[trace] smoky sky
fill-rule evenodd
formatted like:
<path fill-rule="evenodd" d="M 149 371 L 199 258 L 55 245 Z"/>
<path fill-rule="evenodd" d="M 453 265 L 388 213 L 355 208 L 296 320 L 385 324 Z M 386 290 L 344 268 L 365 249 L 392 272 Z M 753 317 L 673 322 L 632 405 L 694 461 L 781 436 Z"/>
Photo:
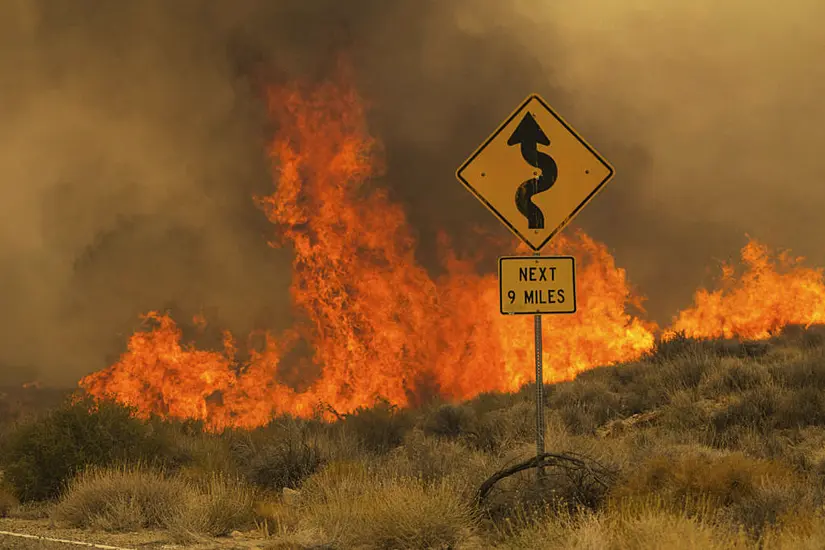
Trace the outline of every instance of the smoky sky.
<path fill-rule="evenodd" d="M 388 173 L 379 179 L 405 207 L 420 244 L 420 260 L 437 271 L 434 240 L 443 229 L 463 251 L 484 246 L 474 229 L 505 235 L 507 231 L 456 182 L 454 170 L 529 92 L 540 93 L 617 168 L 617 176 L 574 222 L 609 247 L 638 290 L 648 297 L 648 316 L 663 323 L 688 303 L 696 286 L 711 283 L 719 261 L 734 258 L 749 234 L 775 247 L 789 247 L 816 265 L 825 264 L 825 227 L 822 220 L 825 123 L 825 36 L 817 22 L 825 19 L 825 4 L 817 0 L 789 0 L 780 7 L 761 0 L 710 1 L 616 0 L 511 1 L 359 0 L 72 1 L 9 0 L 0 4 L 0 343 L 0 382 L 15 383 L 35 378 L 50 384 L 69 385 L 115 358 L 146 310 L 171 308 L 184 319 L 201 310 L 216 324 L 242 334 L 256 327 L 279 329 L 289 325 L 290 253 L 266 246 L 273 230 L 251 198 L 273 190 L 264 148 L 273 131 L 259 96 L 261 82 L 325 77 L 341 52 L 349 54 L 361 93 L 370 104 L 369 127 L 384 142 Z"/>

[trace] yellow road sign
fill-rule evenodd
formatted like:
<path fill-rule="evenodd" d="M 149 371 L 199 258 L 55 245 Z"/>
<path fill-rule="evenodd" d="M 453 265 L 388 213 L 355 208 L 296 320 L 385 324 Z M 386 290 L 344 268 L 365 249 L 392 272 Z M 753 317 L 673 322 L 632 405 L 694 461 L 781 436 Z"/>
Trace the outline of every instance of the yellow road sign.
<path fill-rule="evenodd" d="M 527 98 L 457 171 L 457 178 L 508 227 L 533 250 L 538 251 L 569 223 L 596 194 L 614 174 L 613 168 L 540 97 L 534 94 Z"/>
<path fill-rule="evenodd" d="M 575 261 L 572 256 L 511 256 L 499 258 L 500 310 L 502 314 L 570 314 L 576 312 Z"/>

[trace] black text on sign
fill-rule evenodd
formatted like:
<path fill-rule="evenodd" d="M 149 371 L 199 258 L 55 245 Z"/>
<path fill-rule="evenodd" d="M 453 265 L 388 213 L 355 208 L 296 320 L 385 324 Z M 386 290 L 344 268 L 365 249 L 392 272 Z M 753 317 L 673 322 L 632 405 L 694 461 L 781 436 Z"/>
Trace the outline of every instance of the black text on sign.
<path fill-rule="evenodd" d="M 500 308 L 502 314 L 570 314 L 576 312 L 575 279 L 575 262 L 572 256 L 513 256 L 499 258 Z"/>

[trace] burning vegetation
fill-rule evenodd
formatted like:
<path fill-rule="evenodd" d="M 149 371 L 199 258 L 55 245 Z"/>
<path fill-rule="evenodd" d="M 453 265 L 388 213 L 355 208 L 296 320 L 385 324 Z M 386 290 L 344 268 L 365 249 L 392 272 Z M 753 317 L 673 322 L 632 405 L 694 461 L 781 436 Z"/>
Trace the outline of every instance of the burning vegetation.
<path fill-rule="evenodd" d="M 83 378 L 79 386 L 95 397 L 110 396 L 137 409 L 140 415 L 201 419 L 212 431 L 230 427 L 251 428 L 264 425 L 277 413 L 308 417 L 328 407 L 342 413 L 373 404 L 378 396 L 403 407 L 431 393 L 456 401 L 492 391 L 513 392 L 533 379 L 531 319 L 499 315 L 496 275 L 480 275 L 475 261 L 457 256 L 442 238 L 443 274 L 434 278 L 416 259 L 416 242 L 402 207 L 369 182 L 382 172 L 380 143 L 366 129 L 363 104 L 344 68 L 336 78 L 319 85 L 297 83 L 268 91 L 268 109 L 279 130 L 269 146 L 276 191 L 256 200 L 274 225 L 274 246 L 289 246 L 294 252 L 291 298 L 297 322 L 288 332 L 264 334 L 264 343 L 240 361 L 236 336 L 225 332 L 222 351 L 201 350 L 183 342 L 182 330 L 169 315 L 151 311 L 144 317 L 152 326 L 131 336 L 127 350 L 111 367 Z M 578 313 L 571 316 L 547 316 L 544 346 L 545 382 L 566 381 L 593 367 L 634 360 L 652 349 L 658 334 L 668 338 L 681 331 L 690 337 L 766 338 L 787 324 L 811 325 L 825 320 L 825 284 L 821 271 L 803 266 L 785 253 L 773 260 L 766 247 L 752 240 L 741 252 L 745 270 L 738 277 L 733 266 L 724 266 L 720 289 L 697 291 L 694 306 L 681 312 L 666 331 L 643 319 L 642 299 L 631 290 L 624 270 L 616 266 L 606 246 L 578 231 L 555 238 L 549 251 L 576 256 Z M 319 374 L 300 388 L 286 383 L 282 374 L 286 362 L 291 368 Z"/>

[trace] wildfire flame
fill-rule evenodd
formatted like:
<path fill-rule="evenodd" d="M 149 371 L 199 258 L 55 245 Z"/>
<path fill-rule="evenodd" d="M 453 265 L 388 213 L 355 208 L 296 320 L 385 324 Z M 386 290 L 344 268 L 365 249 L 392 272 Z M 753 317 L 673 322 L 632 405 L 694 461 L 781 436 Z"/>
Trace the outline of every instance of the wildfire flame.
<path fill-rule="evenodd" d="M 532 318 L 499 315 L 497 276 L 479 274 L 477 262 L 457 256 L 441 236 L 444 274 L 436 279 L 415 260 L 416 243 L 401 206 L 391 201 L 385 190 L 371 187 L 372 178 L 383 173 L 380 144 L 367 132 L 363 105 L 344 66 L 336 78 L 317 86 L 298 83 L 269 91 L 268 108 L 279 129 L 269 148 L 277 191 L 256 201 L 277 229 L 277 246 L 291 246 L 294 252 L 291 298 L 299 323 L 281 335 L 265 334 L 263 350 L 252 351 L 248 360 L 238 362 L 234 337 L 226 332 L 222 351 L 206 351 L 183 344 L 181 330 L 170 316 L 152 311 L 144 317 L 152 326 L 131 336 L 126 352 L 111 367 L 83 378 L 79 386 L 96 397 L 110 396 L 137 409 L 138 414 L 203 420 L 210 429 L 259 427 L 281 412 L 308 417 L 325 404 L 342 413 L 373 404 L 378 396 L 404 407 L 428 392 L 450 399 L 465 399 L 486 391 L 513 391 L 534 379 Z M 586 369 L 635 359 L 653 347 L 658 327 L 639 318 L 641 303 L 605 246 L 579 232 L 554 239 L 551 251 L 576 256 L 578 312 L 574 315 L 545 317 L 544 343 L 545 383 L 567 380 Z M 759 337 L 786 322 L 822 320 L 825 293 L 821 273 L 799 267 L 785 275 L 775 274 L 761 246 L 751 243 L 744 258 L 752 270 L 734 290 L 697 293 L 695 308 L 681 313 L 673 328 L 693 335 L 740 334 Z M 280 368 L 292 361 L 304 372 L 321 372 L 304 387 L 296 390 L 281 379 Z M 296 359 L 291 356 L 304 342 L 312 355 Z M 790 290 L 782 297 L 770 297 L 775 286 Z M 793 306 L 800 299 L 809 305 L 802 308 Z M 195 323 L 202 326 L 206 320 L 197 316 Z"/>
<path fill-rule="evenodd" d="M 701 338 L 719 337 L 753 339 L 765 339 L 776 333 L 785 326 L 791 324 L 808 326 L 825 322 L 825 285 L 822 270 L 810 268 L 800 265 L 804 258 L 791 256 L 786 250 L 772 259 L 767 246 L 752 239 L 741 251 L 741 260 L 746 270 L 738 277 L 734 266 L 727 264 L 722 267 L 721 287 L 713 292 L 701 288 L 695 295 L 693 307 L 680 313 L 665 337 L 681 332 L 687 336 Z"/>

